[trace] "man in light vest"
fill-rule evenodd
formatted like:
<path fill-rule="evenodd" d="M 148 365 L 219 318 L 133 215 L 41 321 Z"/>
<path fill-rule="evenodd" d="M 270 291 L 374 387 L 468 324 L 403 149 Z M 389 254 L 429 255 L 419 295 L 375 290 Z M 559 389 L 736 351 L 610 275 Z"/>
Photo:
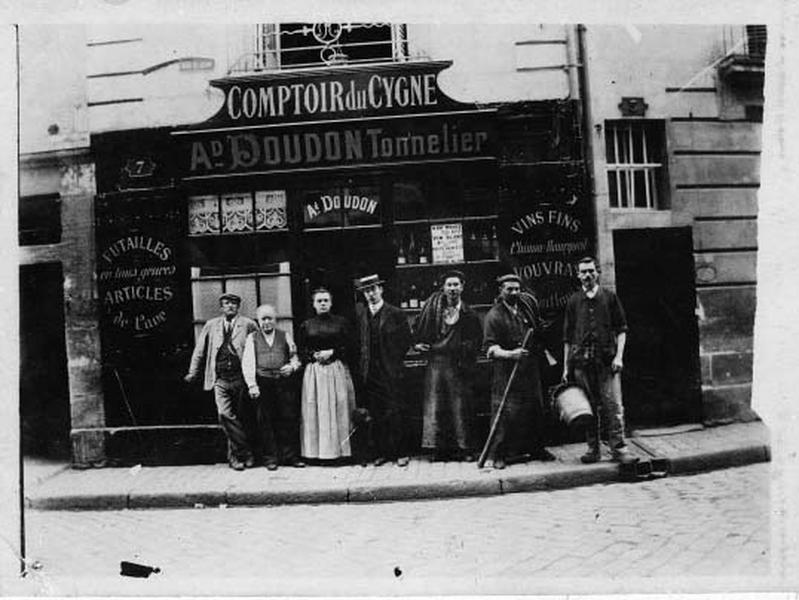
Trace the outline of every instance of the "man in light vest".
<path fill-rule="evenodd" d="M 291 334 L 275 327 L 276 311 L 272 305 L 265 304 L 258 307 L 256 317 L 259 329 L 249 334 L 245 342 L 242 367 L 250 398 L 255 402 L 256 434 L 252 446 L 260 452 L 264 466 L 269 470 L 276 470 L 279 463 L 299 468 L 306 466 L 299 456 L 299 417 L 300 409 L 298 396 L 291 377 L 301 366 Z"/>

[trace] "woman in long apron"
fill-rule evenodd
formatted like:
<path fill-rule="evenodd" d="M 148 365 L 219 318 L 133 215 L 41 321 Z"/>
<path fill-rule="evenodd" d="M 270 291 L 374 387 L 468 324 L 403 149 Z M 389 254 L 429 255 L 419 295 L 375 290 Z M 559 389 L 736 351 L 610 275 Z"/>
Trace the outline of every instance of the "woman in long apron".
<path fill-rule="evenodd" d="M 306 366 L 303 378 L 302 394 L 301 455 L 310 459 L 334 459 L 351 456 L 350 434 L 351 430 L 351 415 L 355 405 L 354 385 L 346 363 L 347 349 L 351 339 L 350 326 L 345 318 L 331 313 L 332 303 L 331 293 L 326 288 L 317 288 L 312 295 L 313 305 L 316 315 L 302 323 L 297 337 L 300 355 Z"/>

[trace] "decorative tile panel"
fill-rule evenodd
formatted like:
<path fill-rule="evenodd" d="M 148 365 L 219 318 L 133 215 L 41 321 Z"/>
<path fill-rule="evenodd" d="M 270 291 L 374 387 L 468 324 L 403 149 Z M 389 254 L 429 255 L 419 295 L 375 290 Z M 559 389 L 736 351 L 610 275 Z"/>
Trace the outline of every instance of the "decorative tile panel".
<path fill-rule="evenodd" d="M 213 195 L 200 196 L 190 197 L 188 204 L 189 226 L 189 235 L 200 235 L 215 234 L 220 232 L 220 226 L 218 196 Z"/>
<path fill-rule="evenodd" d="M 284 190 L 272 190 L 270 191 L 259 191 L 255 192 L 255 229 L 258 231 L 282 230 L 287 228 L 286 193 Z"/>
<path fill-rule="evenodd" d="M 230 193 L 221 195 L 222 217 L 222 233 L 232 233 L 253 231 L 253 210 L 252 197 L 250 193 Z"/>

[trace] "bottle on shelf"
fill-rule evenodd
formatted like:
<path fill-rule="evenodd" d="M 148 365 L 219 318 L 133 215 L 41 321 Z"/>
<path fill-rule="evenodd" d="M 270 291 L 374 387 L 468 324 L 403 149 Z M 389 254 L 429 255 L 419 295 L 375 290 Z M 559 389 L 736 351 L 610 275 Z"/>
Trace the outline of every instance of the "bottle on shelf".
<path fill-rule="evenodd" d="M 408 299 L 404 285 L 399 288 L 400 308 L 404 309 L 408 309 Z"/>
<path fill-rule="evenodd" d="M 406 257 L 404 249 L 404 236 L 400 235 L 399 238 L 399 246 L 396 260 L 398 265 L 402 265 L 406 264 Z"/>
<path fill-rule="evenodd" d="M 429 261 L 428 246 L 425 242 L 424 237 L 420 236 L 419 251 L 419 264 L 427 264 Z"/>
<path fill-rule="evenodd" d="M 491 244 L 491 250 L 492 258 L 497 259 L 499 258 L 499 244 L 497 236 L 496 225 L 492 223 Z"/>
<path fill-rule="evenodd" d="M 473 260 L 478 257 L 479 247 L 479 242 L 476 233 L 473 228 L 468 241 L 466 257 L 465 255 L 466 260 Z"/>
<path fill-rule="evenodd" d="M 408 297 L 408 307 L 413 309 L 415 308 L 419 308 L 419 294 L 416 286 L 413 283 L 410 287 Z"/>
<path fill-rule="evenodd" d="M 480 255 L 481 259 L 486 259 L 490 258 L 492 254 L 492 250 L 491 243 L 486 230 L 484 228 L 480 239 Z"/>
<path fill-rule="evenodd" d="M 413 232 L 409 233 L 409 241 L 407 255 L 407 262 L 413 264 L 418 263 L 418 254 L 417 247 L 415 243 Z"/>

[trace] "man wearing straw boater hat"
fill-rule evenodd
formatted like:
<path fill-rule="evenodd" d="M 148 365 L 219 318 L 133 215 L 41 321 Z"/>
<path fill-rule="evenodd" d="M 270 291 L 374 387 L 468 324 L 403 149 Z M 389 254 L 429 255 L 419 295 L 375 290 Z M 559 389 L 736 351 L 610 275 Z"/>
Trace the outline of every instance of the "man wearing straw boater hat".
<path fill-rule="evenodd" d="M 633 461 L 624 438 L 624 426 L 621 390 L 621 375 L 627 327 L 624 311 L 616 294 L 598 284 L 600 270 L 594 257 L 584 257 L 577 264 L 581 288 L 570 297 L 566 306 L 564 318 L 564 360 L 563 381 L 574 381 L 588 393 L 595 417 L 590 421 L 586 431 L 587 453 L 580 458 L 582 462 L 588 464 L 598 462 L 601 458 L 600 445 L 600 412 L 604 413 L 608 428 L 609 443 L 614 461 L 625 463 Z"/>
<path fill-rule="evenodd" d="M 247 336 L 258 329 L 254 321 L 238 314 L 242 299 L 236 294 L 224 293 L 219 298 L 222 315 L 206 321 L 196 342 L 185 381 L 190 382 L 197 380 L 202 369 L 204 376 L 204 390 L 213 390 L 220 424 L 228 440 L 228 460 L 231 468 L 239 471 L 256 465 L 245 427 L 247 402 L 246 395 L 247 388 L 243 376 L 241 361 Z"/>
<path fill-rule="evenodd" d="M 356 289 L 365 295 L 366 305 L 356 305 L 356 320 L 359 339 L 361 399 L 358 404 L 365 404 L 374 420 L 377 456 L 374 465 L 379 466 L 387 462 L 396 461 L 398 466 L 404 467 L 408 465 L 409 459 L 403 445 L 403 424 L 404 400 L 400 388 L 405 355 L 411 344 L 411 332 L 406 315 L 401 309 L 383 301 L 383 281 L 375 274 L 358 279 Z"/>
<path fill-rule="evenodd" d="M 487 456 L 485 464 L 499 470 L 505 468 L 507 458 L 515 451 L 519 453 L 530 448 L 531 459 L 549 461 L 556 459 L 544 446 L 542 390 L 539 363 L 543 350 L 539 338 L 542 327 L 537 302 L 531 294 L 521 292 L 521 279 L 513 273 L 498 277 L 499 297 L 485 317 L 483 346 L 491 363 L 491 389 L 492 427 L 479 466 Z"/>
<path fill-rule="evenodd" d="M 422 447 L 432 452 L 432 460 L 442 460 L 451 457 L 469 462 L 474 461 L 472 437 L 472 379 L 477 356 L 482 342 L 482 328 L 479 317 L 461 298 L 466 277 L 460 270 L 450 270 L 444 274 L 442 288 L 431 295 L 426 301 L 415 323 L 414 329 L 415 349 L 426 354 L 428 363 L 425 375 L 423 409 Z"/>

